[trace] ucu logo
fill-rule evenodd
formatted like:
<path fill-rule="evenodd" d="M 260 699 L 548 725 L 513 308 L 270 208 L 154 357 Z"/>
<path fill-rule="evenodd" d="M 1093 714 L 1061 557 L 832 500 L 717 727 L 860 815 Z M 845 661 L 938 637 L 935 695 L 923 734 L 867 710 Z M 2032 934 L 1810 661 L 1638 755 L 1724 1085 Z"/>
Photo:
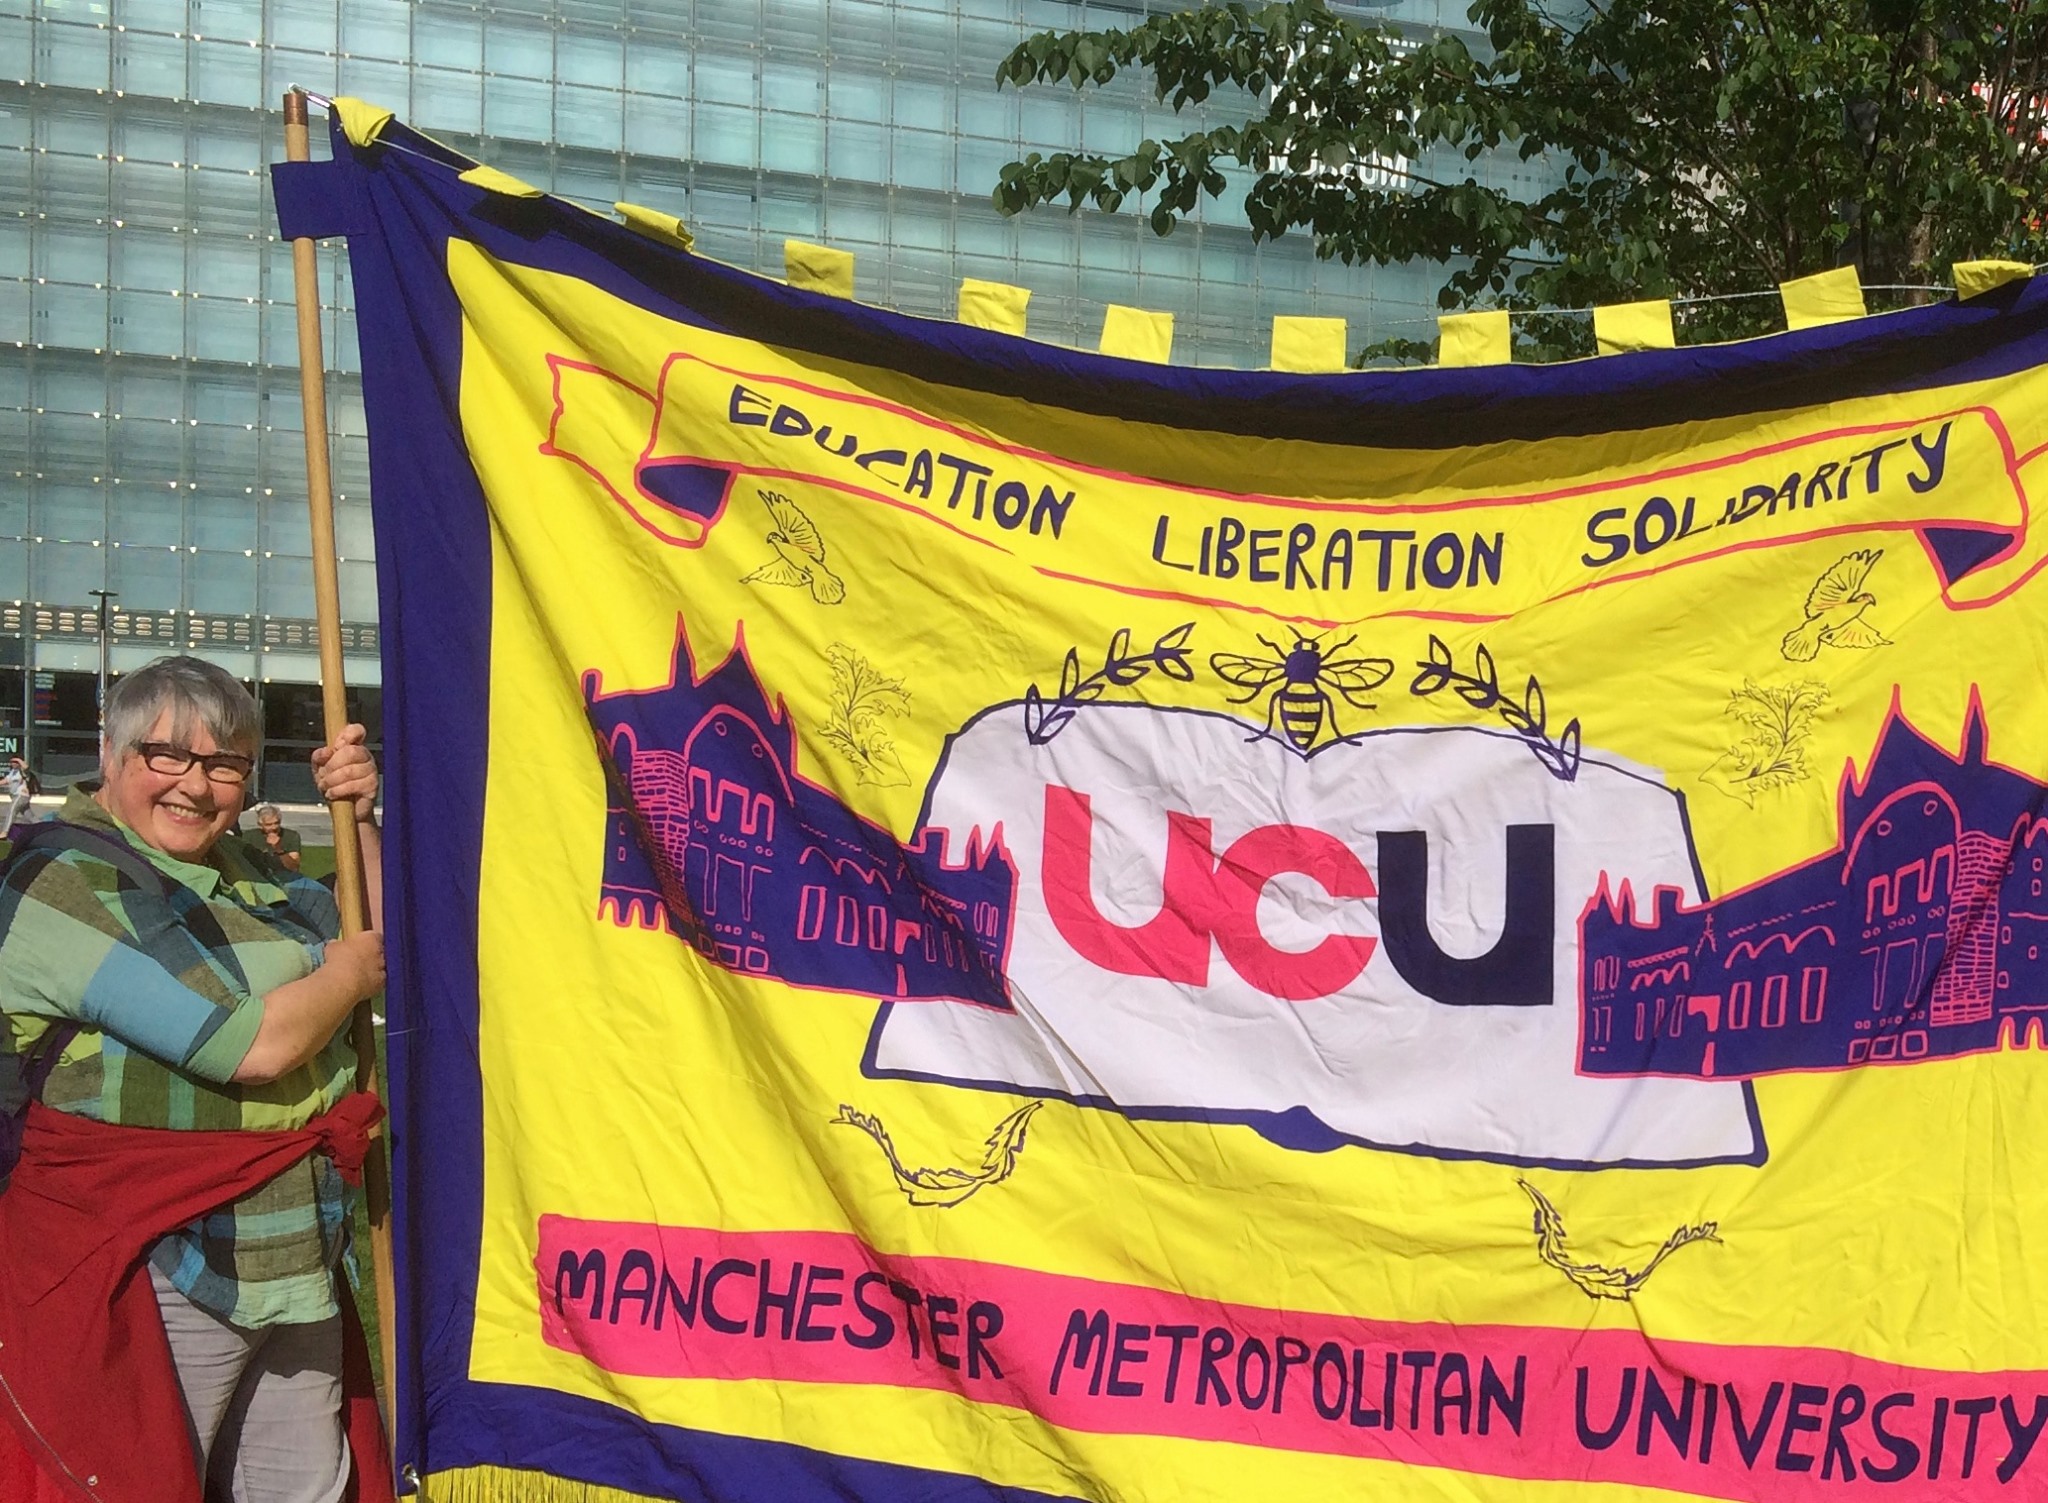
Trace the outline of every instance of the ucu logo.
<path fill-rule="evenodd" d="M 1435 1002 L 1455 1006 L 1547 1006 L 1552 1004 L 1555 904 L 1553 825 L 1507 825 L 1505 832 L 1505 918 L 1499 938 L 1483 955 L 1462 958 L 1444 953 L 1429 926 L 1429 836 L 1414 830 L 1376 832 L 1378 878 L 1351 848 L 1324 831 L 1286 823 L 1254 828 L 1217 854 L 1209 819 L 1168 811 L 1161 910 L 1137 926 L 1117 924 L 1100 914 L 1092 894 L 1092 807 L 1088 795 L 1052 783 L 1045 787 L 1042 888 L 1049 913 L 1060 935 L 1075 952 L 1104 970 L 1200 987 L 1208 985 L 1213 950 L 1245 984 L 1285 1001 L 1307 1001 L 1338 993 L 1358 979 L 1383 944 L 1386 960 L 1409 986 Z M 1266 884 L 1288 873 L 1309 878 L 1337 900 L 1376 900 L 1378 934 L 1331 933 L 1306 952 L 1278 949 L 1267 940 L 1257 921 L 1258 902 Z"/>

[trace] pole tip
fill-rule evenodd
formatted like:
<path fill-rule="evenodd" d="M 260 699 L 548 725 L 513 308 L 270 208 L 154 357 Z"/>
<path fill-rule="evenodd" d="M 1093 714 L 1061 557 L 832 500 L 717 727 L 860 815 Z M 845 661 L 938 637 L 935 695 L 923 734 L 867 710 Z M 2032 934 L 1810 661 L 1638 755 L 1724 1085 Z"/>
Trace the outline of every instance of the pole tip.
<path fill-rule="evenodd" d="M 284 121 L 287 126 L 307 126 L 309 119 L 307 97 L 302 90 L 294 88 L 286 91 L 283 98 Z"/>

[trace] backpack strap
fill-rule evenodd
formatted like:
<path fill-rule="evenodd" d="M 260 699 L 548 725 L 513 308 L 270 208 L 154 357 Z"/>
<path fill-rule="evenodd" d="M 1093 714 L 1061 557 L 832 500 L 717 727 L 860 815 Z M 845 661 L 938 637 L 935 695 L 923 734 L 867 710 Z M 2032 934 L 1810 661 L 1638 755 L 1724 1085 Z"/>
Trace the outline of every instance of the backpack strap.
<path fill-rule="evenodd" d="M 14 841 L 9 863 L 29 850 L 46 850 L 53 853 L 66 850 L 80 851 L 114 867 L 144 889 L 168 898 L 173 885 L 170 879 L 130 844 L 117 836 L 63 821 L 52 821 L 31 826 Z"/>

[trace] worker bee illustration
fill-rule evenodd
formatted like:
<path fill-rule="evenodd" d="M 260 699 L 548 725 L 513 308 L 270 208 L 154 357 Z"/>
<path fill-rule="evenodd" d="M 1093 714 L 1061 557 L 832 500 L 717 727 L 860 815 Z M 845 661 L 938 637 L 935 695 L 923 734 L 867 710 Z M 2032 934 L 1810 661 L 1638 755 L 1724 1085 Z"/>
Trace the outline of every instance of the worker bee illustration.
<path fill-rule="evenodd" d="M 1275 736 L 1275 721 L 1288 742 L 1304 755 L 1315 749 L 1327 725 L 1332 738 L 1342 740 L 1331 690 L 1352 706 L 1369 711 L 1377 705 L 1363 696 L 1389 680 L 1395 667 L 1389 658 L 1336 655 L 1357 640 L 1354 634 L 1326 648 L 1321 637 L 1311 638 L 1295 633 L 1292 648 L 1284 648 L 1261 634 L 1256 639 L 1274 654 L 1269 659 L 1230 653 L 1212 654 L 1210 668 L 1227 682 L 1248 691 L 1230 701 L 1240 705 L 1269 694 L 1263 736 Z"/>

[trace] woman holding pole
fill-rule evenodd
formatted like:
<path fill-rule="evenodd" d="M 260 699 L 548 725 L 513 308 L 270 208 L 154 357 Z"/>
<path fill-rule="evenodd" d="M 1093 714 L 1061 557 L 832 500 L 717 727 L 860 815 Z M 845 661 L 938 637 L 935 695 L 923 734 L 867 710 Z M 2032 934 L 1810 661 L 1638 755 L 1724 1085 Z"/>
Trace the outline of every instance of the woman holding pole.
<path fill-rule="evenodd" d="M 0 1410 L 41 1464 L 112 1500 L 110 1480 L 150 1468 L 153 1498 L 199 1498 L 205 1481 L 237 1503 L 337 1503 L 351 1486 L 351 1441 L 364 1497 L 389 1492 L 383 1460 L 344 1425 L 344 1324 L 354 1318 L 341 1281 L 350 1205 L 342 1175 L 360 1162 L 373 1106 L 355 1092 L 356 1061 L 342 1025 L 383 984 L 375 765 L 355 724 L 313 755 L 314 780 L 339 817 L 353 810 L 364 850 L 370 929 L 344 940 L 333 896 L 230 834 L 240 814 L 259 734 L 256 703 L 227 672 L 193 657 L 170 657 L 121 678 L 107 696 L 98 787 L 74 791 L 60 821 L 10 862 L 0 889 L 0 1058 L 41 1088 L 43 1108 L 30 1108 L 19 1167 L 0 1203 L 0 1258 L 9 1272 L 0 1307 Z M 94 1350 L 20 1339 L 50 1330 L 52 1300 L 89 1333 L 107 1311 L 125 1337 L 102 1343 L 113 1371 L 93 1373 Z M 76 1407 L 97 1392 L 102 1424 L 82 1430 Z M 183 1435 L 149 1434 L 150 1418 L 172 1415 Z M 118 1417 L 140 1413 L 142 1434 L 122 1436 Z M 112 1243 L 133 1248 L 126 1268 Z"/>

